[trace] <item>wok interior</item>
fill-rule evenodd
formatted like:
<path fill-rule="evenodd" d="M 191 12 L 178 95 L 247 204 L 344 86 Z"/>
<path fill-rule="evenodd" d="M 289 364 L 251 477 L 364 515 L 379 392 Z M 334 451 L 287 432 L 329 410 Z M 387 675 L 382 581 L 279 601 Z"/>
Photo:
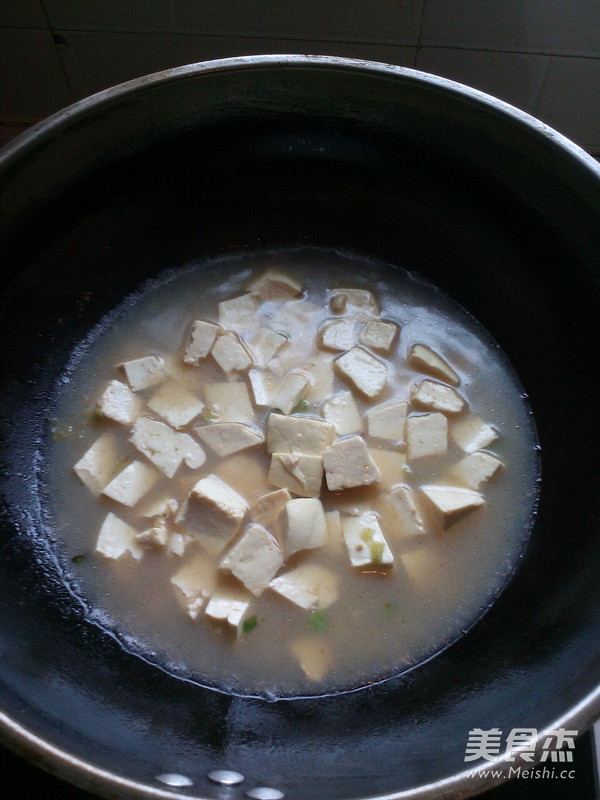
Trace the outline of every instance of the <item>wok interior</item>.
<path fill-rule="evenodd" d="M 334 800 L 410 789 L 462 772 L 468 731 L 473 728 L 548 727 L 597 689 L 600 645 L 598 499 L 598 359 L 596 322 L 600 252 L 599 178 L 551 137 L 480 101 L 403 72 L 309 62 L 263 63 L 175 75 L 89 104 L 27 145 L 21 157 L 5 163 L 4 224 L 0 233 L 0 256 L 7 273 L 0 318 L 3 347 L 2 452 L 1 708 L 16 721 L 49 742 L 98 767 L 152 785 L 160 772 L 189 774 L 197 796 L 219 796 L 204 775 L 222 766 L 298 797 Z M 486 615 L 455 645 L 408 673 L 354 693 L 275 702 L 226 695 L 177 679 L 125 651 L 115 640 L 85 621 L 84 607 L 60 578 L 39 494 L 48 395 L 72 347 L 109 310 L 146 279 L 196 258 L 238 249 L 311 245 L 358 251 L 414 271 L 441 287 L 486 326 L 508 356 L 530 397 L 542 450 L 542 499 L 528 549 L 511 583 Z M 61 773 L 108 796 L 108 786 L 66 766 Z M 599 711 L 590 705 L 580 714 L 581 730 Z M 481 788 L 472 779 L 464 784 L 462 794 Z M 28 749 L 19 738 L 9 743 Z"/>

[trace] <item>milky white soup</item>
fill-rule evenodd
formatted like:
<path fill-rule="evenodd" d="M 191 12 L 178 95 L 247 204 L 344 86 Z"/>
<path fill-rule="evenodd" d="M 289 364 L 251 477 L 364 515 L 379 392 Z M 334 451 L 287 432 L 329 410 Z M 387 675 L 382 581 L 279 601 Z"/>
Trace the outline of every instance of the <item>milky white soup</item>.
<path fill-rule="evenodd" d="M 59 385 L 50 427 L 47 484 L 50 511 L 70 575 L 93 621 L 116 633 L 125 646 L 177 673 L 228 690 L 271 696 L 335 691 L 396 674 L 447 646 L 473 624 L 503 587 L 519 559 L 534 512 L 538 476 L 534 424 L 517 379 L 497 346 L 473 319 L 438 290 L 397 269 L 348 255 L 308 249 L 251 254 L 199 263 L 143 287 L 97 327 L 75 353 Z"/>

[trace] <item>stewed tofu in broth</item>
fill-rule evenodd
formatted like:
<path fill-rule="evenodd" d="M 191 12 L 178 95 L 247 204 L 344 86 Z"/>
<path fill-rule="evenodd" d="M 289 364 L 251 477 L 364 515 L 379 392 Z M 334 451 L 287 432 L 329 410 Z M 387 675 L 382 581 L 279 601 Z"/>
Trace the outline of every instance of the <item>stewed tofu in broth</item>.
<path fill-rule="evenodd" d="M 230 689 L 256 693 L 291 694 L 347 688 L 403 670 L 445 646 L 477 619 L 511 574 L 527 534 L 536 499 L 537 463 L 533 422 L 519 386 L 503 355 L 476 322 L 436 289 L 402 271 L 351 256 L 308 249 L 252 255 L 193 266 L 150 285 L 115 312 L 75 354 L 58 394 L 48 466 L 49 497 L 61 544 L 95 620 L 119 633 L 127 646 L 189 676 Z"/>

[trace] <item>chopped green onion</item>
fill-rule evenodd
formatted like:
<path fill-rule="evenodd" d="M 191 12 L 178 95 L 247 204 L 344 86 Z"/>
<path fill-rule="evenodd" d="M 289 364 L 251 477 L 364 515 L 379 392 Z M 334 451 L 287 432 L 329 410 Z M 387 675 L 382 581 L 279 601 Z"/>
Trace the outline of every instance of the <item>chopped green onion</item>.
<path fill-rule="evenodd" d="M 296 405 L 292 410 L 291 414 L 297 414 L 305 412 L 309 407 L 309 402 L 305 399 L 300 399 Z"/>
<path fill-rule="evenodd" d="M 323 633 L 327 629 L 329 622 L 327 615 L 321 610 L 315 610 L 310 615 L 308 619 L 308 624 L 311 630 L 315 633 Z"/>
<path fill-rule="evenodd" d="M 244 634 L 249 634 L 258 624 L 258 620 L 256 616 L 252 616 L 244 620 L 242 627 Z"/>

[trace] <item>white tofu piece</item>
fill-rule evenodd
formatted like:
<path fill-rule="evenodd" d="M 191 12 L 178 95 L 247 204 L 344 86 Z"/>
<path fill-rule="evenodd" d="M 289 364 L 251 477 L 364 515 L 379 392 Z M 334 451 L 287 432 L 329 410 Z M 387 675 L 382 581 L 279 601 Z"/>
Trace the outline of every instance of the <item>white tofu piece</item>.
<path fill-rule="evenodd" d="M 201 360 L 205 359 L 209 354 L 220 329 L 218 325 L 204 320 L 195 320 L 192 325 L 187 341 L 185 345 L 183 359 L 185 363 L 197 366 Z"/>
<path fill-rule="evenodd" d="M 150 502 L 143 510 L 139 512 L 139 516 L 149 519 L 170 519 L 174 518 L 180 505 L 176 499 L 168 496 L 164 496 Z"/>
<path fill-rule="evenodd" d="M 320 682 L 331 669 L 333 659 L 329 644 L 321 637 L 302 636 L 295 639 L 290 643 L 290 651 L 297 660 L 305 676 L 311 681 Z"/>
<path fill-rule="evenodd" d="M 327 534 L 327 529 L 324 511 L 321 501 L 316 498 L 298 498 L 290 500 L 286 503 L 283 514 L 284 547 L 286 559 L 297 552 L 322 546 L 326 542 Z"/>
<path fill-rule="evenodd" d="M 338 576 L 329 569 L 318 564 L 308 562 L 275 577 L 268 586 L 275 592 L 301 608 L 309 610 L 325 609 L 332 605 L 338 598 Z"/>
<path fill-rule="evenodd" d="M 169 426 L 159 421 L 146 417 L 139 417 L 132 429 L 130 439 L 133 445 L 163 472 L 167 477 L 172 478 L 183 461 L 192 469 L 196 469 L 203 465 L 206 459 L 206 455 L 200 445 L 187 434 L 175 431 Z"/>
<path fill-rule="evenodd" d="M 372 510 L 357 516 L 346 516 L 342 518 L 342 532 L 352 567 L 380 566 L 381 565 L 388 566 L 394 564 L 394 556 L 381 530 L 376 514 Z"/>
<path fill-rule="evenodd" d="M 306 395 L 310 386 L 309 378 L 304 374 L 297 372 L 292 372 L 287 375 L 276 393 L 272 404 L 273 408 L 280 411 L 284 414 L 289 415 Z"/>
<path fill-rule="evenodd" d="M 409 461 L 432 456 L 442 455 L 447 452 L 448 444 L 448 424 L 447 417 L 438 411 L 419 415 L 408 415 L 406 425 L 407 456 Z"/>
<path fill-rule="evenodd" d="M 243 371 L 248 369 L 253 363 L 251 355 L 249 351 L 235 332 L 231 331 L 226 331 L 217 337 L 211 351 L 212 356 L 224 372 L 229 373 L 235 371 Z"/>
<path fill-rule="evenodd" d="M 207 406 L 216 416 L 219 421 L 229 421 L 250 422 L 254 421 L 254 413 L 246 382 L 239 381 L 237 382 L 223 382 L 205 383 L 204 388 L 204 395 Z"/>
<path fill-rule="evenodd" d="M 330 491 L 334 491 L 361 486 L 367 486 L 381 481 L 381 474 L 369 452 L 363 439 L 357 435 L 353 435 L 346 438 L 337 440 L 323 452 L 323 463 L 327 485 Z"/>
<path fill-rule="evenodd" d="M 119 559 L 128 552 L 134 559 L 139 561 L 143 555 L 143 549 L 135 542 L 135 538 L 137 531 L 110 511 L 104 520 L 100 530 L 95 549 L 96 552 L 108 559 Z"/>
<path fill-rule="evenodd" d="M 302 416 L 287 416 L 272 412 L 269 416 L 267 424 L 267 449 L 269 453 L 302 453 L 308 455 L 321 455 L 326 448 L 333 442 L 336 436 L 335 425 L 325 421 Z"/>
<path fill-rule="evenodd" d="M 219 323 L 223 329 L 232 330 L 239 332 L 243 332 L 257 329 L 259 325 L 259 312 L 260 302 L 254 293 L 249 293 L 218 303 L 218 311 Z"/>
<path fill-rule="evenodd" d="M 103 433 L 93 443 L 73 467 L 74 471 L 86 487 L 95 494 L 99 494 L 109 482 L 115 473 L 118 459 L 118 451 L 116 442 L 110 433 Z"/>
<path fill-rule="evenodd" d="M 241 536 L 226 553 L 219 566 L 221 570 L 231 572 L 254 596 L 260 596 L 277 573 L 283 564 L 284 560 L 283 551 L 274 536 L 262 525 L 255 523 L 250 523 L 243 532 Z"/>
<path fill-rule="evenodd" d="M 287 337 L 283 334 L 266 327 L 262 326 L 249 341 L 249 345 L 253 355 L 254 363 L 258 366 L 265 367 L 278 351 L 287 341 Z"/>
<path fill-rule="evenodd" d="M 356 309 L 360 309 L 370 314 L 379 315 L 379 306 L 372 292 L 364 289 L 346 288 L 339 288 L 332 292 L 330 302 L 330 306 L 335 313 L 344 313 L 349 305 Z"/>
<path fill-rule="evenodd" d="M 484 505 L 484 499 L 482 495 L 475 491 L 452 486 L 426 485 L 420 487 L 421 491 L 430 502 L 435 514 L 443 529 L 448 528 L 468 513 Z"/>
<path fill-rule="evenodd" d="M 128 386 L 117 380 L 112 380 L 105 388 L 96 406 L 96 413 L 101 416 L 123 425 L 131 425 L 138 416 L 140 404 L 138 399 Z"/>
<path fill-rule="evenodd" d="M 247 424 L 238 422 L 216 422 L 200 427 L 194 427 L 194 433 L 218 455 L 222 457 L 265 443 L 264 436 L 259 430 Z"/>
<path fill-rule="evenodd" d="M 283 488 L 268 492 L 262 495 L 254 501 L 250 508 L 250 515 L 253 520 L 275 534 L 278 534 L 279 530 L 278 522 L 287 502 L 292 499 L 289 491 Z"/>
<path fill-rule="evenodd" d="M 385 509 L 382 514 L 385 529 L 389 532 L 393 531 L 404 538 L 425 535 L 425 527 L 423 518 L 417 504 L 413 490 L 408 485 L 398 485 L 393 487 L 385 497 Z"/>
<path fill-rule="evenodd" d="M 434 574 L 438 574 L 441 567 L 440 563 L 443 558 L 438 549 L 427 544 L 431 540 L 424 537 L 421 544 L 408 550 L 403 551 L 399 556 L 400 563 L 412 584 L 419 590 L 428 594 L 430 593 Z"/>
<path fill-rule="evenodd" d="M 128 507 L 133 507 L 155 484 L 159 478 L 158 473 L 148 465 L 135 459 L 127 466 L 102 490 L 102 494 Z"/>
<path fill-rule="evenodd" d="M 205 616 L 214 621 L 223 624 L 233 632 L 238 638 L 243 632 L 243 625 L 249 609 L 252 596 L 241 590 L 237 591 L 232 588 L 216 590 L 210 598 L 205 609 Z"/>
<path fill-rule="evenodd" d="M 283 272 L 275 269 L 269 269 L 250 282 L 247 288 L 261 300 L 277 300 L 288 299 L 299 296 L 303 290 L 302 284 L 295 279 Z"/>
<path fill-rule="evenodd" d="M 142 549 L 152 551 L 161 550 L 165 548 L 168 542 L 169 534 L 165 520 L 158 520 L 153 526 L 135 535 L 134 540 Z"/>
<path fill-rule="evenodd" d="M 411 402 L 416 407 L 440 412 L 448 414 L 459 414 L 465 407 L 465 402 L 461 395 L 453 388 L 429 379 L 425 379 L 412 388 L 411 395 Z"/>
<path fill-rule="evenodd" d="M 478 416 L 469 416 L 464 419 L 456 420 L 452 422 L 450 429 L 450 437 L 464 452 L 470 453 L 487 448 L 491 444 L 498 438 L 498 433 L 492 426 L 486 423 Z"/>
<path fill-rule="evenodd" d="M 169 554 L 174 555 L 181 558 L 185 553 L 188 544 L 192 541 L 192 537 L 176 532 L 170 534 L 166 549 Z"/>
<path fill-rule="evenodd" d="M 176 381 L 170 380 L 161 385 L 148 401 L 147 406 L 169 424 L 172 428 L 179 429 L 187 425 L 205 409 L 204 403 L 187 389 Z"/>
<path fill-rule="evenodd" d="M 406 421 L 408 412 L 408 403 L 405 401 L 391 401 L 368 410 L 365 415 L 367 423 L 367 432 L 370 437 L 391 441 L 404 441 Z"/>
<path fill-rule="evenodd" d="M 420 343 L 416 343 L 411 346 L 408 353 L 407 359 L 409 366 L 416 370 L 424 372 L 456 386 L 460 385 L 460 378 L 457 373 L 443 357 L 426 345 Z"/>
<path fill-rule="evenodd" d="M 406 478 L 406 471 L 407 457 L 405 453 L 393 450 L 374 448 L 368 448 L 368 452 L 379 470 L 381 475 L 381 486 L 384 490 L 404 481 Z"/>
<path fill-rule="evenodd" d="M 213 474 L 199 480 L 191 490 L 175 521 L 186 531 L 194 536 L 207 551 L 212 554 L 220 552 L 237 532 L 248 511 L 248 505 L 244 498 L 218 477 Z"/>
<path fill-rule="evenodd" d="M 344 543 L 342 531 L 341 513 L 337 510 L 325 512 L 325 516 L 327 529 L 327 537 L 326 546 L 328 551 L 332 553 L 338 553 L 342 551 L 344 547 Z"/>
<path fill-rule="evenodd" d="M 390 352 L 397 336 L 399 328 L 395 323 L 381 320 L 373 320 L 367 322 L 361 331 L 358 338 L 358 342 L 363 345 L 386 354 Z"/>
<path fill-rule="evenodd" d="M 125 374 L 130 387 L 134 392 L 140 391 L 162 383 L 168 376 L 164 359 L 158 356 L 150 355 L 125 362 L 120 365 Z"/>
<path fill-rule="evenodd" d="M 386 386 L 387 378 L 387 366 L 361 347 L 355 346 L 336 359 L 335 364 L 339 372 L 346 378 L 365 396 L 372 399 L 380 394 Z"/>
<path fill-rule="evenodd" d="M 198 617 L 200 612 L 216 586 L 218 575 L 216 565 L 203 554 L 195 554 L 190 560 L 185 562 L 177 572 L 171 577 L 170 581 L 179 591 L 178 595 L 183 602 L 189 616 L 194 620 Z"/>
<path fill-rule="evenodd" d="M 287 489 L 294 494 L 304 497 L 319 497 L 321 490 L 323 475 L 323 461 L 322 456 L 299 453 L 273 453 L 268 475 L 268 483 L 283 489 Z"/>
<path fill-rule="evenodd" d="M 449 475 L 455 480 L 466 488 L 477 490 L 492 477 L 503 465 L 501 461 L 496 457 L 488 453 L 477 451 L 467 455 L 449 469 Z"/>
<path fill-rule="evenodd" d="M 354 433 L 362 432 L 363 422 L 352 394 L 350 391 L 342 391 L 331 397 L 323 403 L 323 415 L 328 423 L 332 423 L 335 427 L 338 435 L 342 436 Z"/>
<path fill-rule="evenodd" d="M 261 408 L 271 407 L 279 382 L 272 373 L 253 368 L 248 371 L 248 377 L 255 406 Z"/>
<path fill-rule="evenodd" d="M 328 397 L 334 393 L 334 387 L 336 376 L 334 366 L 334 357 L 332 353 L 324 352 L 320 352 L 311 355 L 304 365 L 304 368 L 310 373 L 311 379 L 311 384 L 306 399 L 311 402 L 317 403 L 321 403 L 324 397 Z"/>
<path fill-rule="evenodd" d="M 326 321 L 319 332 L 318 341 L 320 346 L 326 349 L 338 351 L 344 351 L 348 350 L 354 346 L 356 339 L 356 321 L 350 317 L 344 317 Z"/>

